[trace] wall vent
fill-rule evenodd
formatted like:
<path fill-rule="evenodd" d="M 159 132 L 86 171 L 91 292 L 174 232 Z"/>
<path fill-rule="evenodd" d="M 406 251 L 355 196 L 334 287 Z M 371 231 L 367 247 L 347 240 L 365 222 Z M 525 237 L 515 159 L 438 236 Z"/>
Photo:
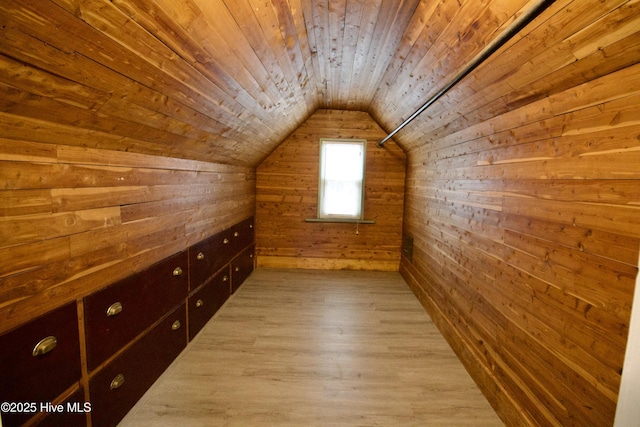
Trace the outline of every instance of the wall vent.
<path fill-rule="evenodd" d="M 413 237 L 403 233 L 402 244 L 401 251 L 402 249 L 402 256 L 403 256 L 408 259 L 412 264 L 413 260 L 413 241 L 414 241 Z"/>

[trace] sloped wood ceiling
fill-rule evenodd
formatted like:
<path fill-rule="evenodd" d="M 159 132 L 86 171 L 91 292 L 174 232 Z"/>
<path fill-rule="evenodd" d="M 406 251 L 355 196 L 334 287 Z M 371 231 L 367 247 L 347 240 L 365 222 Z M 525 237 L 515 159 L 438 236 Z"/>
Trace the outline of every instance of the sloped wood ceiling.
<path fill-rule="evenodd" d="M 64 126 L 86 129 L 87 134 L 95 134 L 95 147 L 255 167 L 288 135 L 318 108 L 349 109 L 369 112 L 385 130 L 391 130 L 448 81 L 462 66 L 534 2 L 523 0 L 460 1 L 378 0 L 112 0 L 3 0 L 0 5 L 1 20 L 0 95 L 1 123 L 7 130 L 25 125 L 64 136 Z M 593 8 L 592 2 L 558 1 L 529 27 L 510 44 L 519 42 L 514 55 L 482 68 L 428 114 L 429 119 L 399 135 L 397 139 L 406 150 L 428 137 L 458 128 L 466 122 L 502 113 L 509 105 L 537 95 L 536 79 L 552 73 L 560 86 L 566 79 L 581 80 L 567 66 L 567 58 L 557 55 L 570 49 L 579 59 L 581 52 L 589 52 L 589 40 L 573 41 L 572 35 L 601 15 L 603 6 Z M 554 16 L 553 26 L 540 25 Z M 74 144 L 73 137 L 63 143 Z"/>
<path fill-rule="evenodd" d="M 191 246 L 237 222 L 256 214 L 258 246 L 266 235 L 258 202 L 284 200 L 314 210 L 315 183 L 296 193 L 300 178 L 288 169 L 288 182 L 276 182 L 274 194 L 259 188 L 270 153 L 277 155 L 300 130 L 330 128 L 336 136 L 353 129 L 339 120 L 322 119 L 319 126 L 313 117 L 368 116 L 361 121 L 370 132 L 369 115 L 385 131 L 392 130 L 439 90 L 481 50 L 536 2 L 532 0 L 0 0 L 0 309 L 0 333 L 130 275 Z M 393 139 L 406 153 L 404 194 L 384 199 L 403 203 L 402 227 L 412 250 L 400 255 L 400 271 L 507 425 L 612 426 L 637 272 L 640 146 L 640 0 L 558 0 Z M 334 238 L 326 247 L 341 255 L 353 249 Z M 271 248 L 288 258 L 301 255 L 297 248 Z M 378 196 L 400 191 L 385 183 Z M 305 161 L 303 149 L 286 151 Z M 311 230 L 297 225 L 288 229 L 301 234 Z M 381 222 L 368 229 L 382 237 Z M 370 203 L 378 189 L 367 188 Z"/>

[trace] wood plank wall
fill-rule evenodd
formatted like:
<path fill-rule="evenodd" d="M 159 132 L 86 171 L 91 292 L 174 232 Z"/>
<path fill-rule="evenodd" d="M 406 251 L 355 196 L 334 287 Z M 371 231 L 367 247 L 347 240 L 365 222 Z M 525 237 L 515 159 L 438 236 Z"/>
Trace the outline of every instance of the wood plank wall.
<path fill-rule="evenodd" d="M 27 320 L 143 269 L 253 214 L 255 205 L 255 170 L 251 168 L 67 145 L 55 142 L 62 131 L 78 142 L 86 137 L 87 145 L 99 143 L 101 135 L 50 124 L 49 133 L 38 132 L 39 122 L 23 118 L 13 126 L 4 126 L 0 146 L 0 334 Z"/>
<path fill-rule="evenodd" d="M 404 195 L 405 153 L 392 142 L 381 149 L 375 145 L 385 134 L 367 113 L 341 110 L 319 110 L 296 130 L 267 158 L 257 167 L 256 212 L 256 249 L 258 265 L 266 267 L 384 270 L 397 271 L 399 266 Z M 374 219 L 376 224 L 360 224 L 356 235 L 356 224 L 316 223 L 306 223 L 304 219 L 317 217 L 319 146 L 320 138 L 342 138 L 367 139 L 364 219 Z"/>
<path fill-rule="evenodd" d="M 431 141 L 414 140 L 416 147 L 408 151 L 408 160 L 404 230 L 414 238 L 413 261 L 402 258 L 401 272 L 508 425 L 608 426 L 613 423 L 628 328 L 640 242 L 640 64 L 595 76 L 585 73 L 586 82 L 565 88 L 539 100 L 533 97 L 495 118 L 475 121 Z"/>

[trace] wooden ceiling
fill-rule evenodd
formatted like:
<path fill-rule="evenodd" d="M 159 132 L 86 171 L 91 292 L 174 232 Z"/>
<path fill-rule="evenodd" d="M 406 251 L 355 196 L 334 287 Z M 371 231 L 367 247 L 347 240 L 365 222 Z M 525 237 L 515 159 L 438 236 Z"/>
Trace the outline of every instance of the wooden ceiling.
<path fill-rule="evenodd" d="M 492 39 L 535 2 L 524 0 L 86 0 L 3 0 L 0 4 L 0 95 L 0 124 L 10 136 L 14 127 L 30 127 L 61 143 L 256 167 L 280 142 L 319 108 L 362 110 L 368 112 L 387 132 L 393 129 L 437 91 Z M 577 77 L 569 65 L 581 59 L 580 52 L 590 52 L 588 41 L 580 38 L 580 30 L 602 18 L 604 6 L 597 0 L 558 1 L 422 117 L 395 138 L 406 151 L 478 121 L 497 116 L 515 106 L 547 95 L 554 87 L 535 83 L 550 75 L 558 82 Z M 626 1 L 610 1 L 606 7 L 611 11 Z"/>

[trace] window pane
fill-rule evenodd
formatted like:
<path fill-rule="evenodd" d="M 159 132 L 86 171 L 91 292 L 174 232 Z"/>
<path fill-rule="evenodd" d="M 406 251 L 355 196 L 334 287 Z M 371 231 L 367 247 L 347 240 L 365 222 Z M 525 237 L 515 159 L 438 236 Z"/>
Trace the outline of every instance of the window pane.
<path fill-rule="evenodd" d="M 337 144 L 324 143 L 325 152 L 324 155 L 325 160 L 324 165 L 324 179 L 333 180 L 348 180 L 353 181 L 362 179 L 362 170 L 363 166 L 362 157 L 362 145 L 346 144 L 343 143 Z"/>
<path fill-rule="evenodd" d="M 362 186 L 360 181 L 325 181 L 324 186 L 324 192 L 323 196 L 324 202 L 321 213 L 323 216 L 332 215 L 336 215 L 352 217 L 360 217 L 361 197 L 362 199 L 361 190 Z"/>
<path fill-rule="evenodd" d="M 364 142 L 322 141 L 321 146 L 320 190 L 319 217 L 361 218 L 362 214 L 364 163 Z"/>

